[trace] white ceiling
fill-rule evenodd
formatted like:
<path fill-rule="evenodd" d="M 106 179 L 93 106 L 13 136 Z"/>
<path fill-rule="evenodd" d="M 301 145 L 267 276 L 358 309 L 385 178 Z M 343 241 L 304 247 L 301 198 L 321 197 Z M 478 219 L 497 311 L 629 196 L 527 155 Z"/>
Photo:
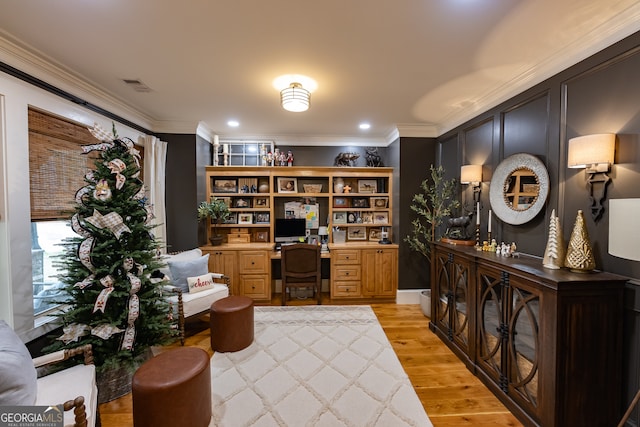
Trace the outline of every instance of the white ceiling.
<path fill-rule="evenodd" d="M 159 132 L 195 131 L 198 125 L 225 138 L 267 137 L 288 145 L 321 142 L 346 143 L 387 143 L 397 136 L 437 136 L 611 44 L 640 29 L 640 2 L 633 0 L 328 0 L 313 2 L 301 0 L 174 0 L 0 0 L 0 59 L 36 75 L 55 72 L 54 82 L 74 93 L 93 93 L 96 103 Z M 271 81 L 283 74 L 303 74 L 316 79 L 319 88 L 312 94 L 310 110 L 301 114 L 284 111 Z M 138 93 L 123 83 L 121 79 L 139 79 L 153 90 L 149 93 Z M 362 120 L 372 123 L 368 132 L 357 129 Z M 226 123 L 233 118 L 240 122 L 239 128 L 229 128 Z"/>

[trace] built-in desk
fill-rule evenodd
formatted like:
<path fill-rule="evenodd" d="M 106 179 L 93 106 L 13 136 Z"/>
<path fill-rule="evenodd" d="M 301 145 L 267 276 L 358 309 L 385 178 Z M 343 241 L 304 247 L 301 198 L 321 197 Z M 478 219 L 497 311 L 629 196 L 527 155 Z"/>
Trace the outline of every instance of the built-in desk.
<path fill-rule="evenodd" d="M 363 241 L 362 243 L 351 242 L 339 244 L 329 244 L 329 252 L 322 254 L 323 278 L 328 280 L 331 299 L 343 300 L 395 301 L 398 277 L 398 244 L 381 245 L 376 242 Z M 222 273 L 230 277 L 233 294 L 250 296 L 258 301 L 270 301 L 272 293 L 276 291 L 276 281 L 280 279 L 280 263 L 281 253 L 273 250 L 274 243 L 251 243 L 247 244 L 226 244 L 219 246 L 201 246 L 202 252 L 210 254 L 209 265 L 210 271 Z"/>

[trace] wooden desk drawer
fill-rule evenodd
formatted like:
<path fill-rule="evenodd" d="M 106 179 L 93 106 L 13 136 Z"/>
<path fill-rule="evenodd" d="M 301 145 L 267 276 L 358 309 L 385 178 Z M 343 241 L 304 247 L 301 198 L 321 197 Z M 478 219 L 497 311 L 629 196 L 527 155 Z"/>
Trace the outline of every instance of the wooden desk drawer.
<path fill-rule="evenodd" d="M 360 250 L 335 250 L 332 255 L 332 263 L 337 265 L 340 264 L 360 264 Z"/>
<path fill-rule="evenodd" d="M 333 272 L 333 276 L 335 280 L 341 281 L 346 280 L 355 280 L 359 281 L 361 278 L 361 269 L 359 265 L 347 265 L 343 266 L 334 266 Z"/>
<path fill-rule="evenodd" d="M 270 298 L 269 278 L 265 275 L 240 275 L 240 288 L 243 295 L 254 298 L 261 299 Z"/>
<path fill-rule="evenodd" d="M 361 291 L 360 282 L 356 281 L 334 281 L 333 286 L 332 293 L 332 297 L 351 297 L 356 298 L 361 297 Z"/>
<path fill-rule="evenodd" d="M 268 273 L 268 264 L 270 261 L 267 251 L 241 251 L 239 254 L 239 271 L 241 274 L 246 273 L 250 273 L 254 274 L 259 273 Z"/>

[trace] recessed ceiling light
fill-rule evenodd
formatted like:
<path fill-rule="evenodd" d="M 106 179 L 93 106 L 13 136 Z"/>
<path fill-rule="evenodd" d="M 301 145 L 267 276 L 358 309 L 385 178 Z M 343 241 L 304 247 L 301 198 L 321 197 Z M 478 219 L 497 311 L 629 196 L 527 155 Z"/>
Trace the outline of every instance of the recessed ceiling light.
<path fill-rule="evenodd" d="M 229 120 L 227 123 L 228 126 L 233 127 L 237 127 L 239 126 L 239 122 L 236 120 Z"/>
<path fill-rule="evenodd" d="M 370 129 L 371 125 L 368 123 L 362 123 L 358 125 L 361 130 L 366 130 Z"/>

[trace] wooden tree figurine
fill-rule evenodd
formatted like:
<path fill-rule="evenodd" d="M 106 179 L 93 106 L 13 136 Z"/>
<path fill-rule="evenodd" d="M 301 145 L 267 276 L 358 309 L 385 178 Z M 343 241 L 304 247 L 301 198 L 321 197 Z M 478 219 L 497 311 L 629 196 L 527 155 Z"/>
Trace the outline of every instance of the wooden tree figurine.
<path fill-rule="evenodd" d="M 549 235 L 543 259 L 543 267 L 553 269 L 559 269 L 564 266 L 565 256 L 565 244 L 559 220 L 555 213 L 555 209 L 553 209 L 551 215 L 549 225 Z"/>

